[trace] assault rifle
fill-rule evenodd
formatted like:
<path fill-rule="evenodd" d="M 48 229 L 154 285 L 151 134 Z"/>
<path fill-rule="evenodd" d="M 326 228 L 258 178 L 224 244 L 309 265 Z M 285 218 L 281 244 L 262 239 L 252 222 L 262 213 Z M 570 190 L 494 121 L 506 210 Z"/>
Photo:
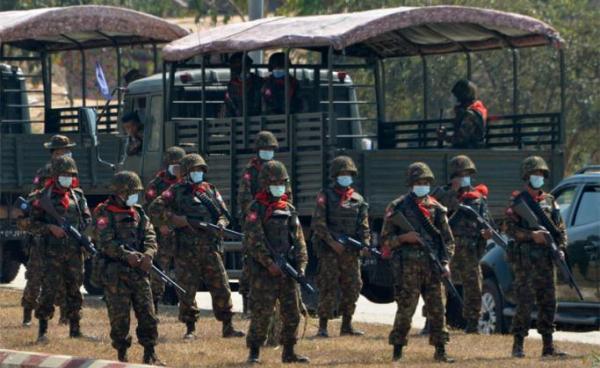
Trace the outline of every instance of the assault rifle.
<path fill-rule="evenodd" d="M 500 246 L 504 249 L 507 249 L 508 244 L 506 240 L 496 231 L 492 225 L 481 216 L 481 214 L 471 207 L 467 205 L 461 203 L 458 205 L 458 209 L 463 211 L 468 214 L 472 215 L 478 222 L 482 226 L 491 231 L 492 237 L 495 243 Z"/>
<path fill-rule="evenodd" d="M 368 252 L 376 258 L 381 259 L 383 254 L 376 248 L 363 243 L 358 240 L 351 237 L 345 234 L 338 234 L 331 232 L 331 233 L 335 240 L 344 246 L 350 248 L 360 250 L 366 249 Z"/>
<path fill-rule="evenodd" d="M 228 235 L 233 238 L 237 240 L 242 240 L 245 234 L 226 228 L 222 228 L 212 223 L 193 219 L 194 218 L 187 217 L 188 222 L 193 229 L 201 229 L 214 232 L 219 232 L 223 231 L 223 233 Z"/>

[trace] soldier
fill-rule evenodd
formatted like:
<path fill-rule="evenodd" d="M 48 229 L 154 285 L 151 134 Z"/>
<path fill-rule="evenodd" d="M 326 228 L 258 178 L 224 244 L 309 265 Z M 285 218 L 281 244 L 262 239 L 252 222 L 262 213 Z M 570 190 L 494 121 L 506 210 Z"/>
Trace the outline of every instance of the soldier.
<path fill-rule="evenodd" d="M 112 195 L 94 210 L 94 226 L 98 249 L 106 260 L 102 276 L 111 329 L 112 346 L 118 351 L 118 361 L 128 362 L 127 351 L 131 344 L 132 339 L 129 333 L 131 305 L 138 321 L 137 334 L 138 341 L 144 348 L 143 364 L 163 365 L 157 357 L 154 350 L 158 334 L 149 275 L 153 259 L 157 252 L 157 246 L 154 229 L 143 209 L 138 203 L 139 193 L 143 188 L 139 175 L 130 171 L 121 171 L 112 178 L 111 189 Z"/>
<path fill-rule="evenodd" d="M 360 251 L 355 249 L 348 249 L 335 240 L 333 236 L 345 235 L 350 236 L 368 245 L 370 241 L 370 233 L 368 219 L 368 205 L 362 196 L 351 187 L 358 170 L 349 156 L 339 156 L 334 159 L 331 165 L 331 176 L 335 183 L 332 188 L 327 188 L 320 191 L 317 197 L 317 202 L 312 219 L 313 241 L 319 261 L 318 283 L 319 291 L 319 303 L 318 307 L 319 323 L 318 337 L 328 337 L 327 324 L 329 319 L 335 318 L 336 305 L 342 317 L 340 335 L 358 336 L 365 333 L 352 327 L 352 317 L 354 313 L 362 285 L 360 270 Z M 338 289 L 340 294 L 338 306 Z"/>
<path fill-rule="evenodd" d="M 248 363 L 259 363 L 260 347 L 265 341 L 269 324 L 276 302 L 280 303 L 280 312 L 283 325 L 281 339 L 283 346 L 282 363 L 308 363 L 309 359 L 294 352 L 294 347 L 297 341 L 297 330 L 300 320 L 300 299 L 299 290 L 294 280 L 287 276 L 274 261 L 272 252 L 287 255 L 293 252 L 295 267 L 302 276 L 307 264 L 308 257 L 302 229 L 294 207 L 287 202 L 286 190 L 289 178 L 284 165 L 278 161 L 271 160 L 265 163 L 260 173 L 261 190 L 249 207 L 244 224 L 244 231 L 247 242 L 247 252 L 249 256 L 250 278 L 251 321 L 247 338 L 247 345 L 249 349 Z"/>
<path fill-rule="evenodd" d="M 128 156 L 140 155 L 142 153 L 143 143 L 143 125 L 141 121 L 137 112 L 133 111 L 125 114 L 122 118 L 122 123 L 123 129 L 127 136 L 127 146 L 126 150 Z"/>
<path fill-rule="evenodd" d="M 245 69 L 242 73 L 242 63 L 243 53 L 239 52 L 232 55 L 230 59 L 230 80 L 227 87 L 227 91 L 225 95 L 224 114 L 227 117 L 238 117 L 243 116 L 243 86 L 245 83 L 247 116 L 251 116 L 260 115 L 261 111 L 261 92 L 263 79 L 250 71 L 254 60 L 246 55 Z"/>
<path fill-rule="evenodd" d="M 407 183 L 411 192 L 392 201 L 387 207 L 382 232 L 382 243 L 393 251 L 393 264 L 395 283 L 395 299 L 398 307 L 393 328 L 389 336 L 389 343 L 394 346 L 393 361 L 401 360 L 403 347 L 408 343 L 407 337 L 420 294 L 422 294 L 430 321 L 429 343 L 435 347 L 434 360 L 444 362 L 454 362 L 447 355 L 445 349 L 449 336 L 445 324 L 441 277 L 449 276 L 450 270 L 448 264 L 454 251 L 454 241 L 446 216 L 446 209 L 429 195 L 430 187 L 434 180 L 434 175 L 425 163 L 417 162 L 409 165 L 407 173 Z M 428 242 L 433 249 L 444 268 L 443 276 L 436 272 L 423 246 L 424 242 Z M 402 214 L 416 231 L 408 231 L 400 225 L 400 219 Z"/>
<path fill-rule="evenodd" d="M 41 243 L 42 239 L 37 238 L 32 240 L 29 250 L 29 257 L 25 276 L 27 281 L 24 289 L 22 298 L 23 314 L 23 325 L 27 327 L 31 325 L 32 311 L 36 309 L 38 305 L 38 301 L 41 289 L 43 272 L 42 271 L 43 257 L 40 251 L 42 246 Z M 49 142 L 44 143 L 44 147 L 50 151 L 51 159 L 57 158 L 63 156 L 72 157 L 72 149 L 77 145 L 67 137 L 62 135 L 53 135 Z M 51 169 L 50 161 L 37 171 L 34 178 L 32 191 L 40 190 L 44 188 L 46 181 L 51 178 L 50 167 Z M 56 305 L 61 305 L 59 322 L 62 324 L 67 324 L 68 320 L 65 314 L 64 301 L 65 299 L 64 290 L 57 290 L 57 296 Z"/>
<path fill-rule="evenodd" d="M 150 204 L 149 209 L 153 222 L 159 227 L 171 224 L 177 231 L 177 246 L 175 258 L 175 271 L 176 277 L 186 291 L 186 294 L 179 293 L 179 320 L 186 324 L 187 330 L 184 339 L 194 339 L 195 324 L 199 316 L 199 310 L 196 304 L 195 297 L 199 280 L 203 280 L 211 295 L 215 317 L 223 323 L 222 336 L 226 338 L 245 336 L 242 332 L 235 329 L 232 323 L 232 302 L 228 279 L 223 263 L 221 245 L 223 232 L 215 232 L 193 225 L 199 221 L 210 222 L 224 228 L 230 223 L 226 217 L 226 207 L 216 187 L 203 179 L 209 168 L 203 158 L 197 154 L 188 154 L 180 161 L 182 180 L 165 191 Z"/>
<path fill-rule="evenodd" d="M 302 102 L 298 94 L 299 84 L 297 79 L 289 75 L 289 71 L 285 69 L 285 53 L 279 52 L 270 56 L 268 66 L 271 75 L 265 79 L 262 92 L 264 107 L 263 111 L 267 114 L 285 114 L 285 79 L 288 78 L 288 92 L 289 112 L 294 114 L 302 111 Z M 288 65 L 291 65 L 288 60 Z"/>
<path fill-rule="evenodd" d="M 544 179 L 549 176 L 549 169 L 546 163 L 541 157 L 533 156 L 524 159 L 521 168 L 521 176 L 525 183 L 525 188 L 520 192 L 515 192 L 506 213 L 508 220 L 508 235 L 515 240 L 510 245 L 508 255 L 513 267 L 517 305 L 516 312 L 512 322 L 512 333 L 514 337 L 512 356 L 519 358 L 526 357 L 523 349 L 524 339 L 528 334 L 531 321 L 531 313 L 535 303 L 538 307 L 537 330 L 542 335 L 543 343 L 542 356 L 563 356 L 567 354 L 558 350 L 553 344 L 554 320 L 556 308 L 555 281 L 555 271 L 551 254 L 551 249 L 546 242 L 544 231 L 530 228 L 519 216 L 512 207 L 520 201 L 528 201 L 538 208 L 541 216 L 545 216 L 548 223 L 554 229 L 547 229 L 553 236 L 563 258 L 566 250 L 567 240 L 566 232 L 557 203 L 552 195 L 543 191 Z"/>
<path fill-rule="evenodd" d="M 82 298 L 80 290 L 83 280 L 83 252 L 77 241 L 67 235 L 61 227 L 56 225 L 56 221 L 41 208 L 40 202 L 49 200 L 58 213 L 66 219 L 72 225 L 82 231 L 90 224 L 91 217 L 83 191 L 79 188 L 74 186 L 77 180 L 78 171 L 74 159 L 64 156 L 52 160 L 51 169 L 51 178 L 46 181 L 46 185 L 42 190 L 33 192 L 29 199 L 32 204 L 32 209 L 28 218 L 22 223 L 22 227 L 35 235 L 44 237 L 43 250 L 43 272 L 42 291 L 39 305 L 35 314 L 39 321 L 38 343 L 48 341 L 47 335 L 48 321 L 53 317 L 54 309 L 54 303 L 58 289 L 65 289 L 66 295 L 65 307 L 70 326 L 69 337 L 81 337 L 80 325 Z"/>
<path fill-rule="evenodd" d="M 454 135 L 449 135 L 443 127 L 438 130 L 438 139 L 452 144 L 452 148 L 461 148 L 465 149 L 482 148 L 485 144 L 485 138 L 487 127 L 488 112 L 482 101 L 478 100 L 478 95 L 477 86 L 472 82 L 463 78 L 455 84 L 451 91 L 457 102 L 454 108 L 455 112 L 454 131 Z"/>
<path fill-rule="evenodd" d="M 474 163 L 467 155 L 454 156 L 450 161 L 451 181 L 448 185 L 436 189 L 432 195 L 442 204 L 447 207 L 451 216 L 449 221 L 456 245 L 456 250 L 450 265 L 454 275 L 462 282 L 464 303 L 463 308 L 463 316 L 466 321 L 465 333 L 478 334 L 478 322 L 480 317 L 481 303 L 481 291 L 482 277 L 479 262 L 485 248 L 487 239 L 491 239 L 491 231 L 482 228 L 473 217 L 459 210 L 458 204 L 463 204 L 471 207 L 491 224 L 492 220 L 487 204 L 488 188 L 483 184 L 472 186 L 472 180 L 477 171 Z"/>
<path fill-rule="evenodd" d="M 146 207 L 155 199 L 171 186 L 180 181 L 180 160 L 186 155 L 185 150 L 179 147 L 170 147 L 165 151 L 164 162 L 164 169 L 160 171 L 148 185 L 145 194 Z M 167 272 L 170 270 L 174 257 L 176 245 L 176 239 L 175 234 L 168 225 L 163 224 L 162 226 L 157 226 L 158 231 L 157 234 L 158 252 L 155 258 L 156 262 L 163 271 Z M 162 297 L 165 291 L 165 284 L 154 272 L 150 276 L 152 288 L 152 292 L 155 310 L 158 315 L 158 304 Z"/>

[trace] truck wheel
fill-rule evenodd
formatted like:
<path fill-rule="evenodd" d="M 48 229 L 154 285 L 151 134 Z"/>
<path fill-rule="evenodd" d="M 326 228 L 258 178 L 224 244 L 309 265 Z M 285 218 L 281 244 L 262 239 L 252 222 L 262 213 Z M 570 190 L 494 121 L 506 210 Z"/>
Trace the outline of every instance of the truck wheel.
<path fill-rule="evenodd" d="M 479 330 L 481 334 L 508 333 L 508 324 L 503 315 L 503 305 L 504 303 L 495 280 L 491 278 L 486 278 L 483 283 L 482 294 L 481 317 L 479 321 Z"/>
<path fill-rule="evenodd" d="M 98 295 L 102 295 L 103 291 L 102 288 L 97 287 L 93 285 L 90 279 L 91 279 L 92 269 L 92 263 L 91 259 L 86 259 L 84 265 L 84 287 L 88 294 L 91 295 L 97 296 Z"/>
<path fill-rule="evenodd" d="M 12 250 L 4 244 L 3 244 L 1 249 L 2 253 L 0 260 L 2 262 L 1 267 L 0 283 L 9 283 L 13 281 L 16 277 L 18 273 L 20 268 L 21 262 Z"/>

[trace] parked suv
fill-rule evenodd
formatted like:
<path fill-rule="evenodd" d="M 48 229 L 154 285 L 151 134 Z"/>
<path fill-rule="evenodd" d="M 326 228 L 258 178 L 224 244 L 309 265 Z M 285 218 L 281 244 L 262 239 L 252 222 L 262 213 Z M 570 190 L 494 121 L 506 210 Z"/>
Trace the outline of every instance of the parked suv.
<path fill-rule="evenodd" d="M 566 225 L 568 234 L 567 261 L 584 297 L 584 301 L 580 301 L 575 293 L 562 278 L 559 271 L 557 275 L 558 280 L 557 289 L 558 308 L 555 321 L 561 329 L 584 331 L 600 329 L 600 165 L 587 167 L 560 182 L 558 186 L 551 191 L 559 205 L 561 214 Z M 480 262 L 483 273 L 482 317 L 479 326 L 483 333 L 505 333 L 509 331 L 511 319 L 515 313 L 515 297 L 512 271 L 506 257 L 506 252 L 502 247 L 493 245 Z M 533 320 L 536 320 L 537 312 L 533 311 Z"/>

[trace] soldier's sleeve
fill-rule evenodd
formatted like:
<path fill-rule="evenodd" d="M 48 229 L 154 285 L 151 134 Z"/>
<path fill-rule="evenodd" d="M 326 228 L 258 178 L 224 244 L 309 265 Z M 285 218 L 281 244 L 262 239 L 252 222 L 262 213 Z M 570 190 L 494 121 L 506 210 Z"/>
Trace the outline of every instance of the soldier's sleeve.
<path fill-rule="evenodd" d="M 140 211 L 143 218 L 144 233 L 144 237 L 143 241 L 144 249 L 143 253 L 153 258 L 155 257 L 158 249 L 155 230 L 148 216 L 142 211 Z"/>
<path fill-rule="evenodd" d="M 94 213 L 92 224 L 94 231 L 94 238 L 96 241 L 99 251 L 112 259 L 126 261 L 126 257 L 130 252 L 124 249 L 123 245 L 119 242 L 117 240 L 114 228 L 111 223 L 111 218 L 103 207 L 97 207 Z"/>
<path fill-rule="evenodd" d="M 557 242 L 558 247 L 564 252 L 566 253 L 567 243 L 568 245 L 566 227 L 560 213 L 560 209 L 556 201 L 553 198 L 552 202 L 553 210 L 553 215 L 556 227 L 558 228 L 560 233 L 559 238 Z"/>
<path fill-rule="evenodd" d="M 220 210 L 220 215 L 217 221 L 217 225 L 220 225 L 226 228 L 229 224 L 229 219 L 225 216 L 225 212 L 228 211 L 227 206 L 222 197 L 219 191 L 215 188 L 213 188 L 214 192 L 215 199 L 218 201 L 221 211 Z"/>
<path fill-rule="evenodd" d="M 157 227 L 160 227 L 164 225 L 168 225 L 169 223 L 174 204 L 174 186 L 164 191 L 162 194 L 152 201 L 148 207 L 148 214 L 150 218 L 153 225 Z"/>
<path fill-rule="evenodd" d="M 244 231 L 246 243 L 247 254 L 266 268 L 270 266 L 274 263 L 267 246 L 265 242 L 265 235 L 261 220 L 260 219 L 258 213 L 255 208 L 251 205 L 246 215 L 246 218 L 244 222 Z"/>
<path fill-rule="evenodd" d="M 156 185 L 156 179 L 153 179 L 147 186 L 147 187 L 144 193 L 144 197 L 146 205 L 148 205 L 155 199 L 156 199 L 159 193 L 158 193 Z"/>
<path fill-rule="evenodd" d="M 440 212 L 437 217 L 438 221 L 437 225 L 441 235 L 444 249 L 442 259 L 439 261 L 443 263 L 448 263 L 453 256 L 455 251 L 455 243 L 453 235 L 450 227 L 448 221 L 447 214 L 447 210 L 441 206 L 436 209 Z"/>
<path fill-rule="evenodd" d="M 520 218 L 515 212 L 512 207 L 514 203 L 512 197 L 510 203 L 506 211 L 506 220 L 507 230 L 506 232 L 508 236 L 514 239 L 518 242 L 532 242 L 532 235 L 533 231 L 530 230 L 521 226 L 520 225 Z"/>
<path fill-rule="evenodd" d="M 400 244 L 398 240 L 399 234 L 403 233 L 402 229 L 395 224 L 393 218 L 396 206 L 395 202 L 391 202 L 386 208 L 383 223 L 381 234 L 382 244 L 383 246 L 393 250 L 393 249 L 397 248 Z"/>
<path fill-rule="evenodd" d="M 81 193 L 81 197 L 79 203 L 80 208 L 83 219 L 82 217 L 83 222 L 81 231 L 82 230 L 83 231 L 91 225 L 92 221 L 92 215 L 87 203 L 87 200 L 82 191 Z"/>
<path fill-rule="evenodd" d="M 480 207 L 481 214 L 480 212 L 481 215 L 493 228 L 498 229 L 498 228 L 490 211 L 489 212 L 489 207 L 487 201 L 488 200 L 484 198 L 485 199 L 482 199 L 481 209 Z"/>
<path fill-rule="evenodd" d="M 301 274 L 304 274 L 308 263 L 308 255 L 306 243 L 303 232 L 297 213 L 294 213 L 294 221 L 296 221 L 296 226 L 294 227 L 296 232 L 295 236 L 296 240 L 294 249 L 295 255 L 294 253 L 296 263 L 298 270 Z"/>
<path fill-rule="evenodd" d="M 240 211 L 239 215 L 242 220 L 245 215 L 247 210 L 252 200 L 251 186 L 251 182 L 252 178 L 249 168 L 246 168 L 242 175 L 242 179 L 240 183 L 237 195 L 237 202 L 239 203 Z"/>
<path fill-rule="evenodd" d="M 18 225 L 21 230 L 30 232 L 34 235 L 42 236 L 49 235 L 50 233 L 44 212 L 39 205 L 39 200 L 42 192 L 38 191 L 34 191 L 30 193 L 27 199 L 30 204 L 31 208 L 29 215 L 19 220 Z"/>
<path fill-rule="evenodd" d="M 316 236 L 327 244 L 332 245 L 335 241 L 329 230 L 327 224 L 327 199 L 326 195 L 324 191 L 320 191 L 317 196 L 316 201 L 316 205 L 313 214 L 311 222 L 311 228 L 313 232 Z"/>
<path fill-rule="evenodd" d="M 432 196 L 439 202 L 444 206 L 451 212 L 453 212 L 457 210 L 459 202 L 457 197 L 458 193 L 450 187 L 438 187 L 433 191 Z"/>
<path fill-rule="evenodd" d="M 365 200 L 361 205 L 359 210 L 358 229 L 358 233 L 363 243 L 369 246 L 371 245 L 371 234 L 369 225 L 368 208 L 368 204 Z"/>

